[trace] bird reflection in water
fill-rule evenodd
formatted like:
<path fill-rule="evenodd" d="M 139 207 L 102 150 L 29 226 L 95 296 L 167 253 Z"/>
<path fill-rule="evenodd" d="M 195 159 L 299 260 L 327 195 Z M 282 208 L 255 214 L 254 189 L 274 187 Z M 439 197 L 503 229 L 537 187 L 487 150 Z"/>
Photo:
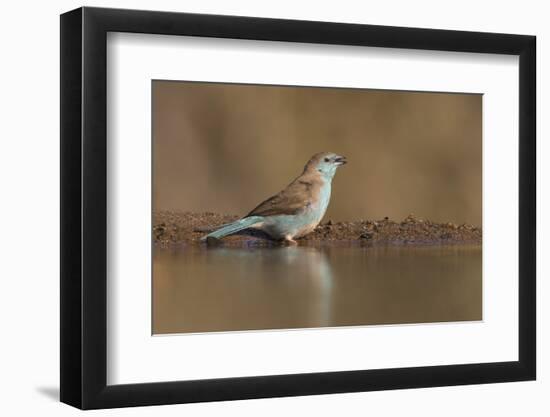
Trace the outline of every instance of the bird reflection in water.
<path fill-rule="evenodd" d="M 332 270 L 326 250 L 322 248 L 298 246 L 248 249 L 220 248 L 209 250 L 210 261 L 218 263 L 228 261 L 232 264 L 236 262 L 242 264 L 243 280 L 257 280 L 264 283 L 265 287 L 276 293 L 275 297 L 281 304 L 278 308 L 285 308 L 296 313 L 294 320 L 298 317 L 305 327 L 316 327 L 329 326 L 331 322 L 331 295 L 334 284 Z M 270 296 L 262 290 L 262 296 Z M 301 327 L 299 325 L 290 326 Z"/>

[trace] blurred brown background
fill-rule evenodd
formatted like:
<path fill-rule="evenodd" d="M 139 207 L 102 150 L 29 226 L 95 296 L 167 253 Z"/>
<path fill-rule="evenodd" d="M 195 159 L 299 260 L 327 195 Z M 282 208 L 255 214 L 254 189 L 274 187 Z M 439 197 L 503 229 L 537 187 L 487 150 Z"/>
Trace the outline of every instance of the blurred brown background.
<path fill-rule="evenodd" d="M 410 213 L 435 221 L 482 225 L 482 96 L 469 94 L 423 93 L 353 89 L 270 86 L 169 81 L 153 81 L 153 210 L 176 210 L 244 215 L 263 200 L 278 192 L 300 173 L 310 156 L 319 151 L 329 151 L 347 156 L 349 163 L 338 171 L 334 180 L 331 202 L 324 220 L 349 220 L 389 218 L 400 220 Z"/>

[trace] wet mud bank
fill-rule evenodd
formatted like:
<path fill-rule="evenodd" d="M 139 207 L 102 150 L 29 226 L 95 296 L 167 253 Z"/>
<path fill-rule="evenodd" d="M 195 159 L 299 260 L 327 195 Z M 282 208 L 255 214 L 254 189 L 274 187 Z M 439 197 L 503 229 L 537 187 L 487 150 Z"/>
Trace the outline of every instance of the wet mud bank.
<path fill-rule="evenodd" d="M 364 219 L 352 221 L 334 222 L 329 219 L 324 220 L 312 233 L 297 240 L 299 245 L 310 245 L 348 243 L 367 245 L 381 244 L 394 245 L 481 244 L 482 240 L 482 232 L 481 228 L 468 224 L 440 223 L 410 215 L 401 221 L 386 218 L 375 220 Z M 206 245 L 200 239 L 210 231 L 214 230 L 220 225 L 231 222 L 240 217 L 235 215 L 227 215 L 207 212 L 201 213 L 166 211 L 153 213 L 153 227 L 152 234 L 154 243 L 159 246 L 184 245 Z M 225 237 L 219 244 L 234 246 L 268 246 L 281 244 L 271 240 L 260 232 L 248 230 L 236 235 Z"/>

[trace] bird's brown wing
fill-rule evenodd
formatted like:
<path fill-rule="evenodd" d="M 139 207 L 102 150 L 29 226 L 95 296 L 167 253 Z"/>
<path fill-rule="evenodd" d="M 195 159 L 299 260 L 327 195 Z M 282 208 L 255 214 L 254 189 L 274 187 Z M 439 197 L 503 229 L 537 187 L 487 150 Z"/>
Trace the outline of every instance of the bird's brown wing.
<path fill-rule="evenodd" d="M 264 201 L 255 208 L 245 217 L 256 216 L 293 215 L 300 212 L 313 203 L 316 185 L 314 182 L 298 178 L 290 184 L 282 191 Z"/>

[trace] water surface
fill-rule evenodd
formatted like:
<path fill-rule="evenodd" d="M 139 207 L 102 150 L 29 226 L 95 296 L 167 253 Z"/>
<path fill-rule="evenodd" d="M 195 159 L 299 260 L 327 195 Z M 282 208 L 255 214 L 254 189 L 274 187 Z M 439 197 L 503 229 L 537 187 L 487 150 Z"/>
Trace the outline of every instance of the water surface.
<path fill-rule="evenodd" d="M 174 249 L 155 248 L 153 258 L 153 334 L 173 333 L 322 327 L 482 320 L 482 246 L 405 246 L 371 247 L 349 246 L 252 248 L 218 248 L 190 247 Z"/>

